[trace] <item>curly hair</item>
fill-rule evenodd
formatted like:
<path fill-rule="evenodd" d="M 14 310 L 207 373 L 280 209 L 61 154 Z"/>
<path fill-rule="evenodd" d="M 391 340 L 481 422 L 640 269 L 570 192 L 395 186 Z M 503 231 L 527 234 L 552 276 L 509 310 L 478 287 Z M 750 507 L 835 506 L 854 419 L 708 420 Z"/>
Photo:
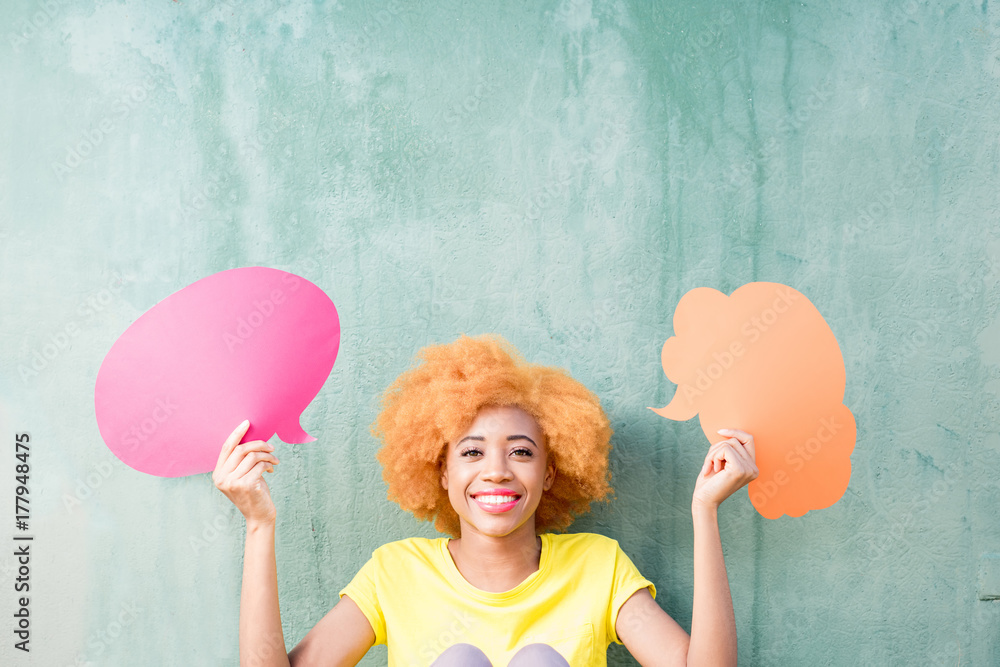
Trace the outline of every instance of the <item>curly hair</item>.
<path fill-rule="evenodd" d="M 388 489 L 388 498 L 421 520 L 433 521 L 437 530 L 457 537 L 460 533 L 459 519 L 439 481 L 447 446 L 468 429 L 481 408 L 488 406 L 518 406 L 535 419 L 546 438 L 548 455 L 558 471 L 553 486 L 543 494 L 535 516 L 535 533 L 566 529 L 576 517 L 589 511 L 591 502 L 604 500 L 613 493 L 608 465 L 612 429 L 596 395 L 559 368 L 528 364 L 503 337 L 488 335 L 469 337 L 464 335 L 450 344 L 425 346 L 416 356 L 421 361 L 399 376 L 382 396 L 382 407 L 371 432 L 384 443 L 377 454 Z"/>

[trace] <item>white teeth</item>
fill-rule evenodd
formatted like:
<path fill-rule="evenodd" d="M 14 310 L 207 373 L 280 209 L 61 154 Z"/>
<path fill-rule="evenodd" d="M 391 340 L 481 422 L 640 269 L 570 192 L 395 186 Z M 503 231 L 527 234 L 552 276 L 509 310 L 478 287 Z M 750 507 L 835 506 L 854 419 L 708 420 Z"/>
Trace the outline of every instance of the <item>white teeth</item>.
<path fill-rule="evenodd" d="M 516 500 L 516 496 L 501 496 L 497 495 L 485 496 L 476 496 L 476 500 L 483 503 L 497 505 L 507 503 Z"/>

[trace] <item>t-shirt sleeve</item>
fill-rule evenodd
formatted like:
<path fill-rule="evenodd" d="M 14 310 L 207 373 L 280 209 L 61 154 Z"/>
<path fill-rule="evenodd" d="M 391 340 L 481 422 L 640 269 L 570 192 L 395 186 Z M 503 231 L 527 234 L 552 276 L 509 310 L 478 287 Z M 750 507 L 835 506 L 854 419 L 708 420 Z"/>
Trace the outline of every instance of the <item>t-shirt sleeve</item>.
<path fill-rule="evenodd" d="M 654 584 L 642 576 L 631 560 L 615 541 L 615 551 L 614 578 L 610 606 L 606 616 L 608 620 L 607 637 L 615 643 L 621 644 L 615 629 L 618 613 L 622 605 L 637 591 L 643 588 L 648 588 L 655 600 L 656 592 Z"/>
<path fill-rule="evenodd" d="M 369 622 L 375 635 L 374 645 L 386 644 L 386 630 L 384 617 L 378 599 L 376 583 L 377 562 L 374 553 L 372 558 L 361 568 L 349 584 L 338 593 L 340 597 L 347 595 L 358 606 Z"/>

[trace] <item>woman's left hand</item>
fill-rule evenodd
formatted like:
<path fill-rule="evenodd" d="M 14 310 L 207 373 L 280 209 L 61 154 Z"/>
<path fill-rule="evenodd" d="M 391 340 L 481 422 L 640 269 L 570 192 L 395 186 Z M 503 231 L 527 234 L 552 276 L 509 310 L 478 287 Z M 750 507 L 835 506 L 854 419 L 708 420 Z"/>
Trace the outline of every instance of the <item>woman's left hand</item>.
<path fill-rule="evenodd" d="M 753 436 L 743 431 L 731 429 L 723 429 L 718 432 L 724 436 L 732 436 L 711 446 L 697 480 L 692 500 L 692 507 L 702 506 L 711 509 L 716 509 L 725 499 L 757 477 L 759 472 L 755 462 L 755 453 Z"/>

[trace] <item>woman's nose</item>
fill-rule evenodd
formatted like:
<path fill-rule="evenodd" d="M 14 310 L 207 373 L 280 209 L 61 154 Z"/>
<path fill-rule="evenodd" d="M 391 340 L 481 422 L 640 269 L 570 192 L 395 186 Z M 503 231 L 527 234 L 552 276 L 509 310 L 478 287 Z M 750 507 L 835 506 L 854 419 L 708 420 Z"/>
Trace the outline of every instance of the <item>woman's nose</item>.
<path fill-rule="evenodd" d="M 495 450 L 486 456 L 486 464 L 483 468 L 482 473 L 482 478 L 492 481 L 504 481 L 512 479 L 512 475 L 505 452 Z"/>

